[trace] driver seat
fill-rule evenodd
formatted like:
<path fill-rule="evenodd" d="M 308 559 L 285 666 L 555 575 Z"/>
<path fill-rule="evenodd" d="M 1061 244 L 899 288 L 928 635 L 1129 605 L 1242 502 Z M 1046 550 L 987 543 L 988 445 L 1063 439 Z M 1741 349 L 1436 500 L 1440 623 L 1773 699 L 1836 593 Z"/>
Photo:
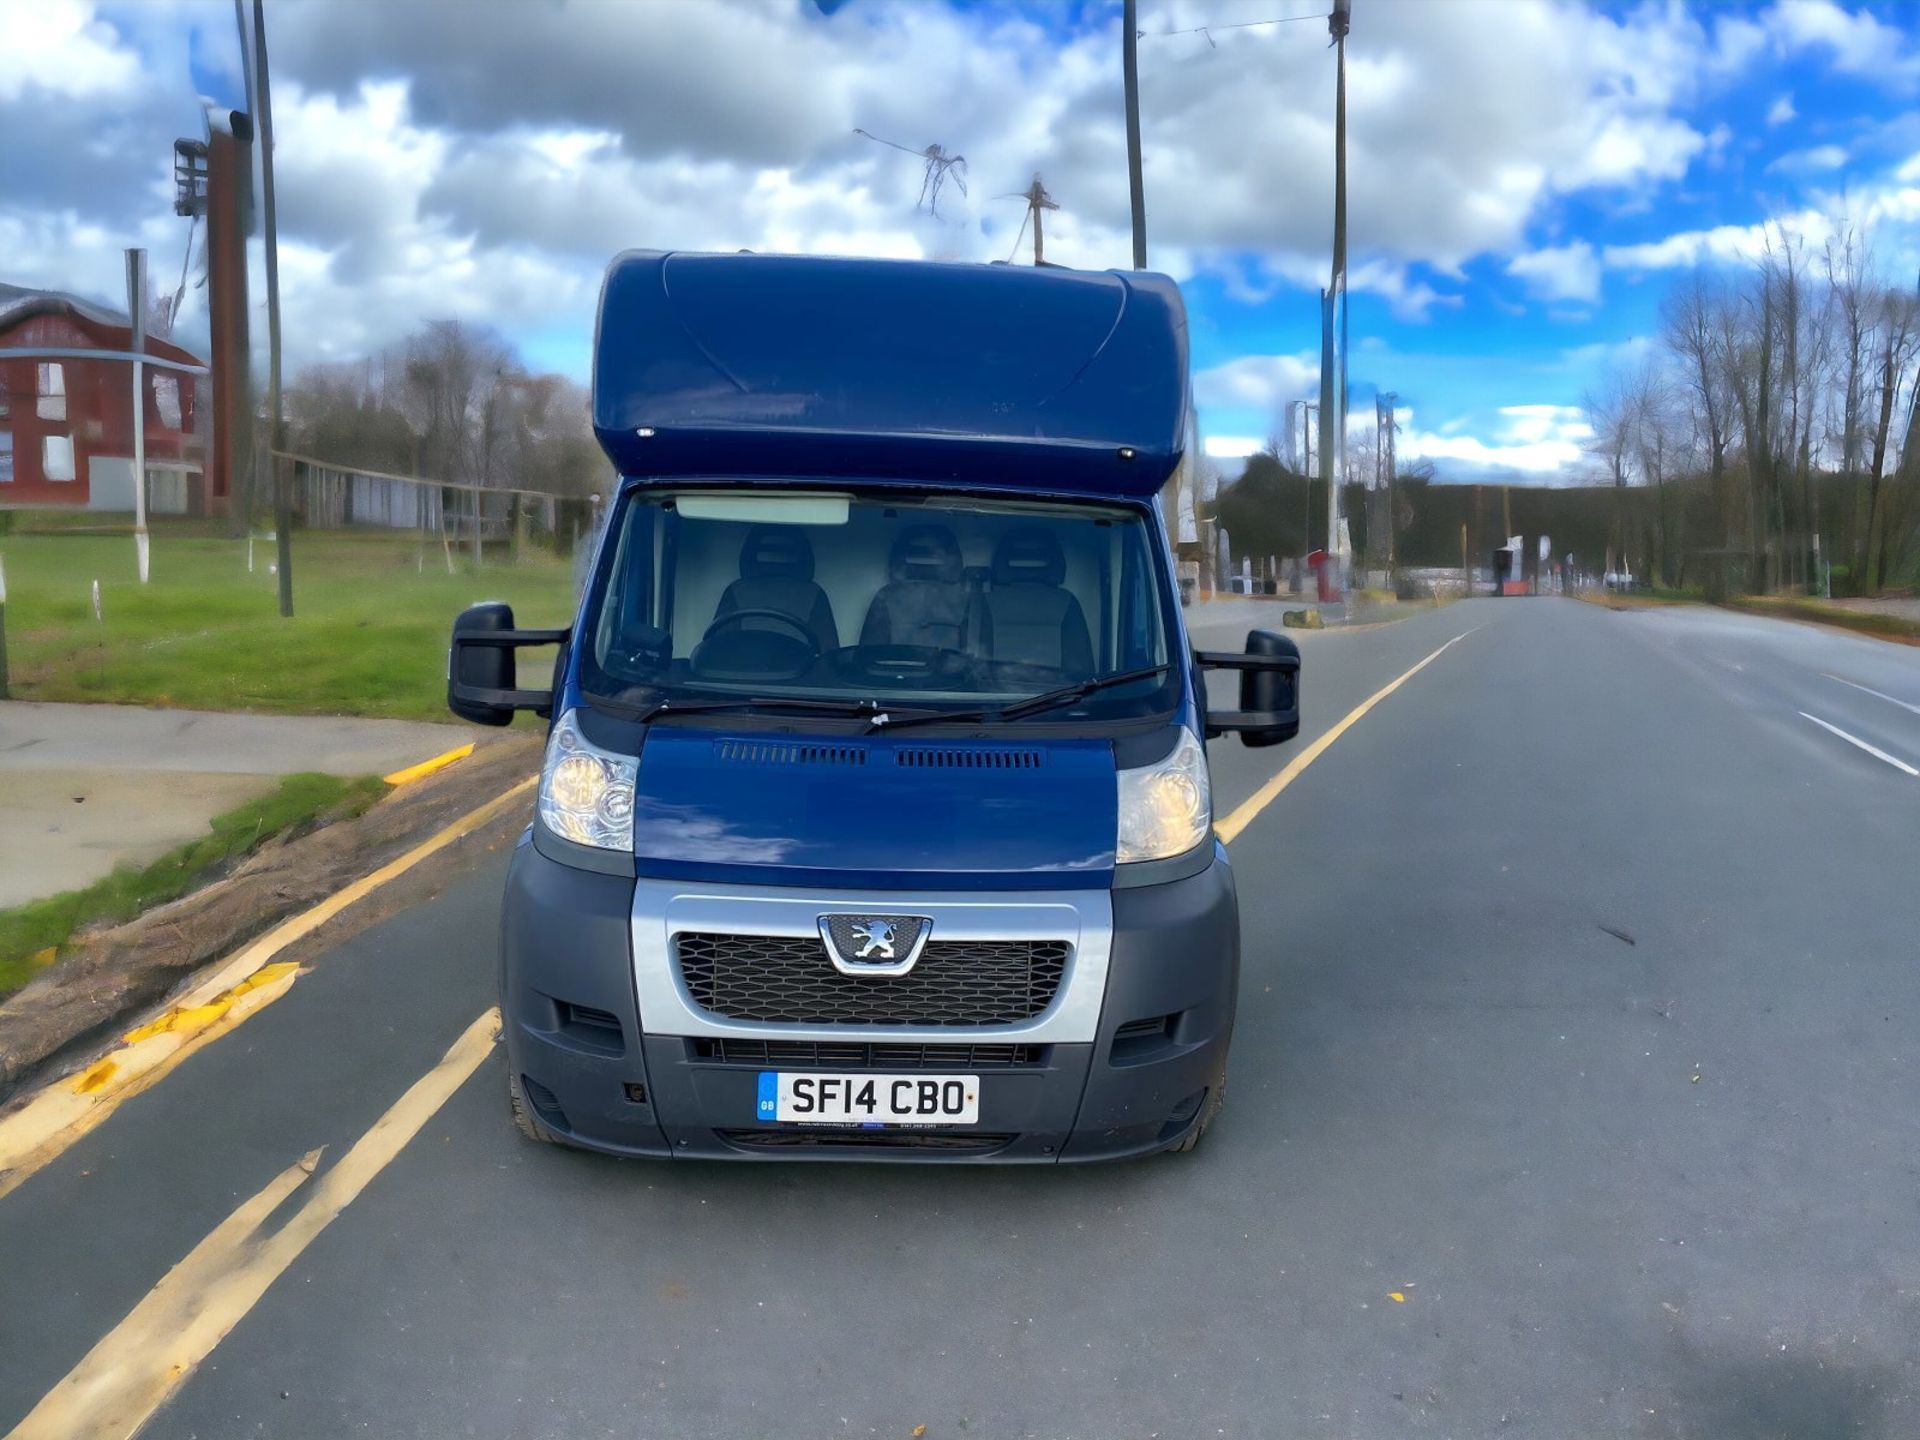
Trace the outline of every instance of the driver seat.
<path fill-rule="evenodd" d="M 823 654 L 839 648 L 837 627 L 827 595 L 814 580 L 814 555 L 808 538 L 794 527 L 763 525 L 750 528 L 740 551 L 740 578 L 728 585 L 715 611 L 715 621 L 741 610 L 771 610 L 787 615 L 806 628 Z M 760 619 L 742 620 L 741 629 L 779 630 L 777 626 Z"/>

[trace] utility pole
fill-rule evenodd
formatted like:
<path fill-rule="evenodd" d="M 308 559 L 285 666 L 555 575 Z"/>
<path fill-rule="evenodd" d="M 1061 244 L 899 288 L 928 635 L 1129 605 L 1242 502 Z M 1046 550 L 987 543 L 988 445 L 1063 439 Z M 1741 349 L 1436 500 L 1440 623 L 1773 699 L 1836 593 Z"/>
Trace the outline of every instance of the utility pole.
<path fill-rule="evenodd" d="M 1036 173 L 1029 187 L 1024 191 L 1001 197 L 1023 199 L 1027 204 L 1033 235 L 1034 266 L 1039 267 L 1044 263 L 1043 252 L 1042 214 L 1043 210 L 1059 210 L 1059 206 L 1045 190 L 1040 175 Z"/>
<path fill-rule="evenodd" d="M 1350 25 L 1351 0 L 1334 0 L 1328 19 L 1329 32 L 1336 54 L 1335 179 L 1333 249 L 1329 286 L 1322 293 L 1322 359 L 1321 394 L 1322 438 L 1319 472 L 1328 489 L 1328 560 L 1337 566 L 1342 558 L 1339 483 L 1344 467 L 1345 435 L 1345 347 L 1341 347 L 1336 368 L 1335 317 L 1340 312 L 1340 331 L 1344 337 L 1347 256 L 1346 207 L 1345 83 L 1344 46 Z M 1335 419 L 1332 445 L 1326 444 L 1326 419 L 1330 414 Z"/>
<path fill-rule="evenodd" d="M 1306 551 L 1312 551 L 1311 495 L 1316 458 L 1319 447 L 1315 431 L 1321 411 L 1312 401 L 1302 400 L 1297 402 L 1301 417 L 1301 476 L 1303 480 L 1303 543 Z"/>
<path fill-rule="evenodd" d="M 1141 137 L 1138 96 L 1137 27 L 1137 0 L 1123 0 L 1123 68 L 1132 229 L 1133 269 L 1146 269 L 1146 244 Z M 1036 212 L 1036 240 L 1038 232 L 1038 217 Z"/>
<path fill-rule="evenodd" d="M 263 201 L 265 267 L 268 295 L 270 464 L 274 482 L 275 522 L 280 615 L 290 619 L 293 613 L 290 542 L 291 512 L 288 478 L 278 453 L 285 450 L 281 381 L 281 317 L 279 297 L 273 144 L 268 55 L 264 16 L 264 0 L 253 0 L 255 83 L 259 111 Z"/>
<path fill-rule="evenodd" d="M 138 580 L 144 585 L 149 581 L 149 538 L 147 520 L 145 445 L 145 366 L 140 357 L 146 348 L 146 250 L 130 247 L 126 252 L 126 271 L 130 324 L 130 347 L 135 357 L 132 362 L 132 430 L 135 503 L 135 540 Z"/>
<path fill-rule="evenodd" d="M 1376 400 L 1378 425 L 1377 456 L 1381 466 L 1381 481 L 1384 492 L 1386 559 L 1389 569 L 1395 565 L 1397 548 L 1395 530 L 1394 487 L 1397 474 L 1396 436 L 1397 432 L 1397 393 L 1387 392 L 1378 395 Z"/>

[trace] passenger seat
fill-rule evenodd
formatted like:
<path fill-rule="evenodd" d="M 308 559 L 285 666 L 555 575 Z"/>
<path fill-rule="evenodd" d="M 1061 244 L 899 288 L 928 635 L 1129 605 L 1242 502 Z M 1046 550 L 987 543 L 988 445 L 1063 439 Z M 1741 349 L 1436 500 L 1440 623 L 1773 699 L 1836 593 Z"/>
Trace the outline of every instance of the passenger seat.
<path fill-rule="evenodd" d="M 1055 535 L 1044 529 L 1029 527 L 1007 531 L 996 548 L 991 571 L 992 586 L 986 601 L 992 657 L 996 663 L 1026 664 L 1063 672 L 1071 680 L 1093 675 L 1094 660 L 1088 627 L 1079 600 L 1063 587 L 1066 570 L 1065 556 Z"/>
<path fill-rule="evenodd" d="M 874 597 L 867 612 L 861 636 L 862 645 L 893 645 L 926 647 L 972 653 L 979 646 L 981 625 L 978 602 L 971 598 L 963 576 L 963 557 L 952 531 L 941 525 L 917 525 L 906 528 L 894 542 L 889 557 L 889 580 Z"/>

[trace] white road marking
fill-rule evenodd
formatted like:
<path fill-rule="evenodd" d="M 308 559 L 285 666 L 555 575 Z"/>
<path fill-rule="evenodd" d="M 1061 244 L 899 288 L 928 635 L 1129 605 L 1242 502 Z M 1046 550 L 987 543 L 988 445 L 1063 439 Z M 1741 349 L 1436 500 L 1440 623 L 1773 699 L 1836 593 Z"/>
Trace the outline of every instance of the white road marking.
<path fill-rule="evenodd" d="M 1822 672 L 1825 677 L 1886 701 L 1917 715 L 1920 715 L 1920 705 L 1907 702 L 1829 672 Z"/>
<path fill-rule="evenodd" d="M 1904 761 L 1818 717 L 1805 712 L 1798 712 L 1806 719 L 1880 760 L 1902 771 L 1910 777 L 1920 778 L 1920 770 Z"/>

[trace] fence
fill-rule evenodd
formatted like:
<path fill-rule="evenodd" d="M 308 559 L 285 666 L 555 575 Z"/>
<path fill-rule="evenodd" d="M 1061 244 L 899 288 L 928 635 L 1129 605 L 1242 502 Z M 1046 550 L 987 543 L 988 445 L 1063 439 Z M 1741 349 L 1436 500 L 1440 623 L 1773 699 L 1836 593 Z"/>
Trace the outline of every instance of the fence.
<path fill-rule="evenodd" d="M 516 553 L 532 530 L 562 538 L 563 510 L 586 509 L 587 501 L 565 501 L 550 493 L 510 487 L 484 486 L 387 473 L 332 462 L 299 453 L 268 450 L 271 461 L 291 467 L 291 507 L 297 521 L 312 529 L 347 529 L 364 528 L 406 531 L 438 537 L 444 544 L 469 547 L 477 560 L 486 544 L 510 544 Z"/>

